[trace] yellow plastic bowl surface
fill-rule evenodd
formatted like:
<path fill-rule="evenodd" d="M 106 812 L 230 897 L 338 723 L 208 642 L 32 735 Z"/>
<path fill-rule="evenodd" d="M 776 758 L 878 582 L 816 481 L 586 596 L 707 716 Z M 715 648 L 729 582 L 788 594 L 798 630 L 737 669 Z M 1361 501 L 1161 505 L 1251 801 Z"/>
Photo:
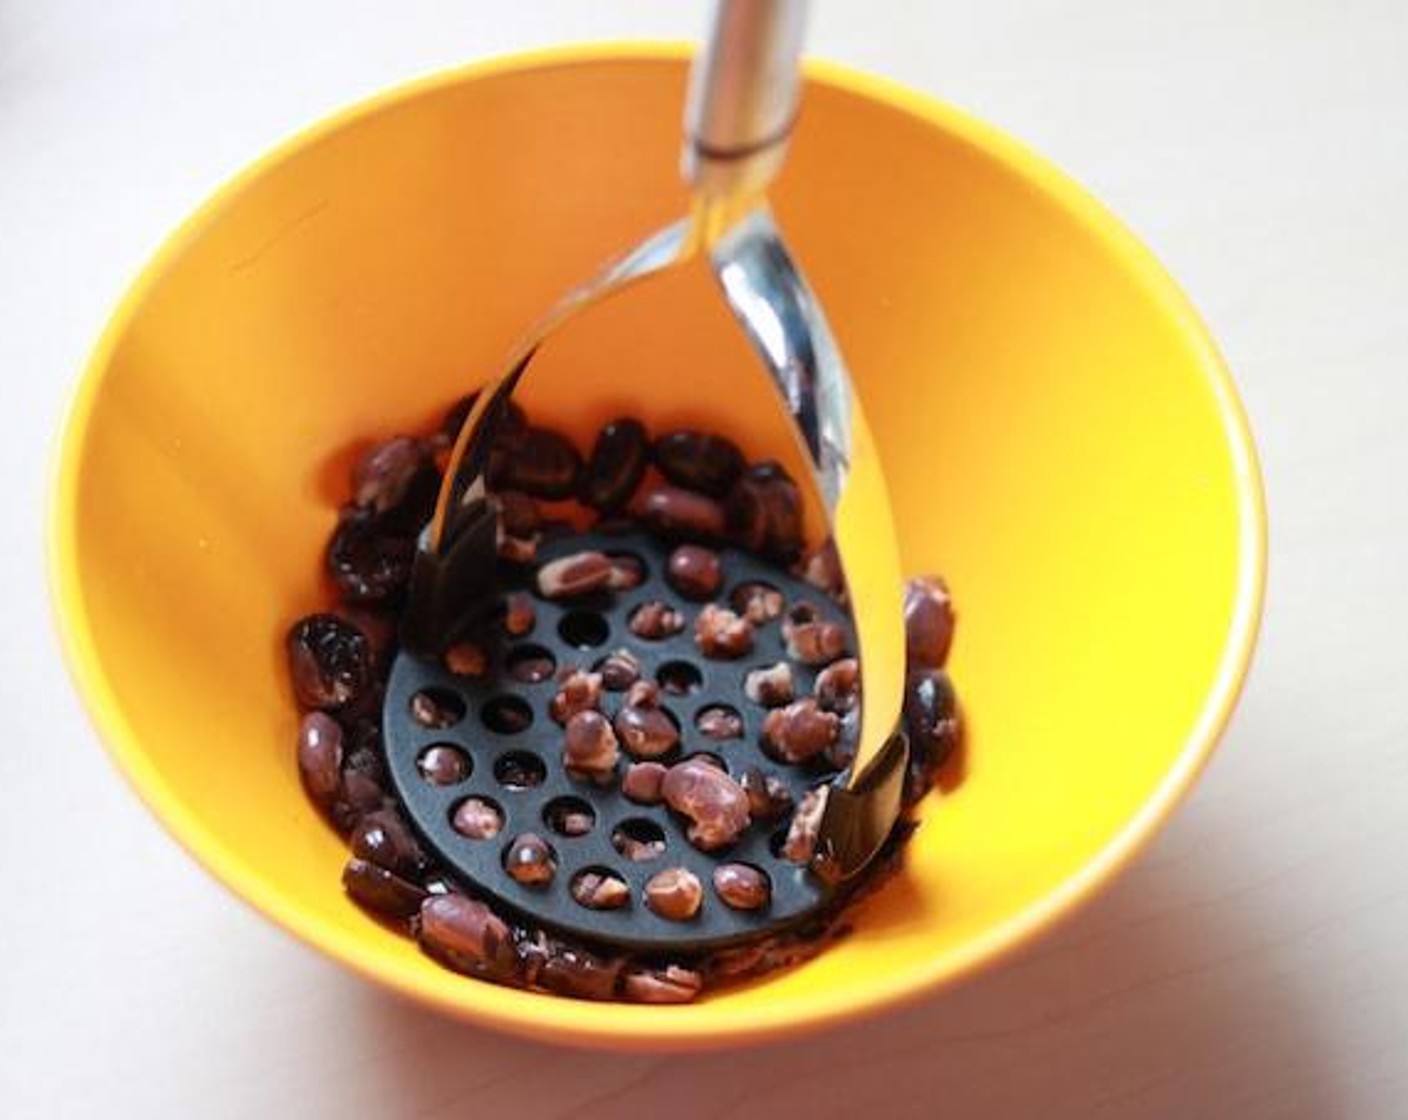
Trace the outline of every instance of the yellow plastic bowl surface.
<path fill-rule="evenodd" d="M 1263 591 L 1264 516 L 1253 448 L 1230 381 L 1202 325 L 1152 257 L 1071 181 L 1002 135 L 924 97 L 829 66 L 811 66 L 805 109 L 774 207 L 845 349 L 882 456 L 908 570 L 944 573 L 961 612 L 952 668 L 968 719 L 967 773 L 955 793 L 930 799 L 905 873 L 868 906 L 854 934 L 805 967 L 683 1007 L 597 1006 L 470 981 L 446 971 L 346 901 L 338 880 L 345 847 L 304 800 L 294 765 L 295 711 L 283 673 L 282 636 L 291 619 L 326 601 L 319 562 L 354 443 L 430 422 L 442 405 L 493 371 L 518 331 L 566 287 L 686 206 L 675 168 L 686 55 L 672 46 L 566 49 L 468 67 L 383 94 L 300 135 L 232 180 L 177 231 L 133 285 L 95 349 L 64 432 L 51 528 L 53 597 L 73 676 L 113 757 L 164 825 L 218 878 L 281 925 L 371 979 L 468 1020 L 543 1038 L 619 1047 L 661 1048 L 743 1043 L 845 1022 L 933 991 L 1029 940 L 1114 876 L 1188 789 L 1227 717 L 1249 660 Z M 778 421 L 753 358 L 706 282 L 687 276 L 640 288 L 571 329 L 526 382 L 529 408 L 582 437 L 613 412 L 732 426 L 756 447 Z"/>

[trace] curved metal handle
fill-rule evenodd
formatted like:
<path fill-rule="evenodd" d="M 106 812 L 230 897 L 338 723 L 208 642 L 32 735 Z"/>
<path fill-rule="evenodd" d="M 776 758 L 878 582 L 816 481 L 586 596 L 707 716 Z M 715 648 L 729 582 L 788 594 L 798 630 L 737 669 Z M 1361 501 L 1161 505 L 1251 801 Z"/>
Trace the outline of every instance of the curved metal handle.
<path fill-rule="evenodd" d="M 853 448 L 852 417 L 855 392 L 821 307 L 783 243 L 765 206 L 759 205 L 709 247 L 711 264 L 726 300 L 753 343 L 797 428 L 815 469 L 828 520 L 834 519 L 849 471 Z"/>
<path fill-rule="evenodd" d="M 404 645 L 414 652 L 439 655 L 456 639 L 466 623 L 480 618 L 497 603 L 496 510 L 488 499 L 487 472 L 490 446 L 495 432 L 501 427 L 510 397 L 543 341 L 566 320 L 648 277 L 683 263 L 695 254 L 699 244 L 693 219 L 685 219 L 657 232 L 559 299 L 518 341 L 499 379 L 484 386 L 462 425 L 450 453 L 435 510 L 420 539 L 410 591 L 402 617 L 401 638 Z"/>
<path fill-rule="evenodd" d="M 858 450 L 855 427 L 859 412 L 854 389 L 820 305 L 782 241 L 765 206 L 759 204 L 709 247 L 709 260 L 729 307 L 748 335 L 795 422 L 798 435 L 810 455 L 828 523 L 844 564 L 864 671 L 865 701 L 856 756 L 846 783 L 831 788 L 820 830 L 828 873 L 846 877 L 865 865 L 884 842 L 898 814 L 908 753 L 904 736 L 895 734 L 904 686 L 905 652 L 900 595 L 902 571 L 887 498 L 872 448 L 866 469 L 854 471 Z"/>
<path fill-rule="evenodd" d="M 682 174 L 698 196 L 712 199 L 753 195 L 763 191 L 782 165 L 786 144 L 796 117 L 800 82 L 799 65 L 809 0 L 717 0 L 705 45 L 692 64 L 686 111 Z"/>

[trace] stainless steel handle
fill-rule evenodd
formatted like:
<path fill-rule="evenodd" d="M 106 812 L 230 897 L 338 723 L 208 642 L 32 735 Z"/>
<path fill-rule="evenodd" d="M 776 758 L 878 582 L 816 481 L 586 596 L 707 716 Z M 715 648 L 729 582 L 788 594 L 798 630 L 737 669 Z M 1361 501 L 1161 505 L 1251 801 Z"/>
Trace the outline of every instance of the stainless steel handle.
<path fill-rule="evenodd" d="M 699 196 L 712 199 L 746 196 L 763 191 L 782 165 L 787 140 L 796 116 L 800 82 L 799 64 L 809 0 L 716 0 L 704 49 L 697 54 L 692 67 L 685 116 L 685 139 L 682 161 L 682 175 Z"/>

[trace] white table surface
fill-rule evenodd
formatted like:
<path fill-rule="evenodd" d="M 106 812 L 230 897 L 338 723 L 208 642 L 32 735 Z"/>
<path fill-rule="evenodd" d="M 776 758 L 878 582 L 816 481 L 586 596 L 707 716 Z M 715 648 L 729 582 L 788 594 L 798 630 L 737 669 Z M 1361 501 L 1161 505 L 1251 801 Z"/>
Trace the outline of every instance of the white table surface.
<path fill-rule="evenodd" d="M 385 995 L 285 937 L 218 887 L 166 838 L 104 760 L 58 662 L 43 584 L 40 528 L 52 442 L 66 391 L 117 293 L 162 235 L 227 174 L 295 128 L 380 87 L 464 59 L 566 39 L 694 35 L 697 4 L 192 0 L 0 0 L 0 470 L 7 499 L 0 530 L 0 1117 L 606 1117 L 887 1116 L 1367 1120 L 1408 1117 L 1408 591 L 1408 9 L 1401 0 L 989 0 L 961 5 L 823 0 L 811 40 L 817 52 L 933 91 L 1009 129 L 1071 170 L 1151 243 L 1207 315 L 1245 394 L 1266 468 L 1272 521 L 1270 596 L 1260 653 L 1235 721 L 1201 787 L 1148 854 L 1112 891 L 1012 964 L 850 1038 L 834 1033 L 782 1047 L 695 1057 L 617 1057 L 524 1044 L 442 1019 Z"/>

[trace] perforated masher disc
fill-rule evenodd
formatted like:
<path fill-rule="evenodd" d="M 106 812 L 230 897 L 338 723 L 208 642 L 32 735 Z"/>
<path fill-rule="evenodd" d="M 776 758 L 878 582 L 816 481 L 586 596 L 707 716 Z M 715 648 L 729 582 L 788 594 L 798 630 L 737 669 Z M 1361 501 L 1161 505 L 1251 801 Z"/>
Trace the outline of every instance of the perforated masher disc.
<path fill-rule="evenodd" d="M 646 576 L 637 587 L 554 602 L 533 594 L 537 620 L 529 634 L 509 638 L 500 627 L 482 636 L 489 657 L 482 676 L 457 676 L 438 660 L 401 652 L 392 667 L 385 704 L 384 739 L 391 779 L 420 838 L 467 887 L 532 925 L 632 951 L 691 952 L 724 948 L 799 924 L 825 906 L 834 891 L 820 877 L 776 853 L 788 820 L 753 825 L 729 848 L 714 852 L 699 851 L 686 837 L 687 822 L 663 804 L 643 805 L 624 797 L 618 780 L 631 760 L 625 751 L 609 786 L 571 778 L 562 765 L 563 728 L 548 713 L 557 688 L 556 673 L 534 684 L 511 677 L 507 667 L 523 655 L 550 656 L 558 671 L 571 666 L 590 669 L 612 650 L 627 648 L 641 661 L 641 678 L 661 683 L 661 704 L 680 730 L 680 743 L 660 761 L 669 764 L 696 753 L 713 754 L 736 780 L 754 765 L 783 780 L 797 803 L 812 788 L 836 774 L 824 761 L 790 766 L 765 754 L 760 733 L 767 709 L 747 699 L 742 685 L 747 672 L 786 659 L 780 619 L 756 626 L 753 652 L 737 660 L 706 659 L 694 644 L 694 620 L 703 604 L 684 599 L 663 577 L 671 546 L 640 530 L 617 534 L 566 534 L 546 538 L 539 549 L 539 563 L 586 549 L 636 556 Z M 829 596 L 760 557 L 731 548 L 718 548 L 725 580 L 716 602 L 743 583 L 764 582 L 780 590 L 788 606 L 805 601 L 845 630 L 848 650 L 855 650 L 854 626 L 848 613 Z M 688 867 L 704 887 L 699 913 L 685 922 L 666 919 L 645 906 L 644 887 L 649 877 L 668 867 Z M 712 871 L 726 861 L 749 864 L 764 872 L 772 884 L 769 903 L 757 911 L 732 909 L 713 892 Z M 549 884 L 519 884 L 504 871 L 503 856 L 514 837 L 527 831 L 543 837 L 553 846 L 557 869 Z M 569 887 L 578 872 L 607 869 L 627 883 L 631 899 L 620 909 L 591 909 L 575 901 Z M 635 636 L 626 625 L 635 608 L 654 599 L 680 610 L 686 624 L 678 634 L 654 642 Z M 468 839 L 451 825 L 456 806 L 473 796 L 498 806 L 504 827 L 490 839 Z M 423 778 L 417 759 L 436 744 L 449 744 L 461 751 L 470 764 L 462 781 L 442 786 Z M 464 716 L 448 728 L 426 728 L 410 717 L 412 698 L 424 689 L 449 699 Z M 695 725 L 701 709 L 726 704 L 742 717 L 742 736 L 723 741 L 704 736 Z M 620 828 L 664 838 L 664 851 L 656 858 L 634 862 L 618 851 L 611 837 Z M 553 831 L 553 805 L 589 808 L 594 824 L 583 836 L 565 836 Z M 502 591 L 534 591 L 533 571 L 502 565 Z M 791 660 L 798 696 L 811 695 L 818 670 Z M 603 691 L 600 711 L 612 720 L 624 702 L 624 692 Z"/>

